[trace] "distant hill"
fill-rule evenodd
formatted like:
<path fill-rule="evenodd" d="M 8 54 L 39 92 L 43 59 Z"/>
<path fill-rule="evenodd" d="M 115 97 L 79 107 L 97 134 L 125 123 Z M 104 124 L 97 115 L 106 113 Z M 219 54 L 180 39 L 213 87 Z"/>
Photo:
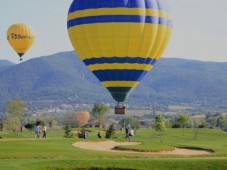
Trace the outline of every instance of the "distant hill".
<path fill-rule="evenodd" d="M 35 58 L 19 64 L 10 66 L 0 70 L 0 103 L 4 103 L 10 98 L 18 96 L 25 100 L 29 107 L 36 108 L 46 106 L 65 104 L 90 103 L 105 102 L 114 103 L 114 101 L 109 93 L 87 69 L 83 63 L 79 59 L 74 52 L 62 52 L 50 56 Z M 156 65 L 153 70 L 146 75 L 139 86 L 135 89 L 133 91 L 126 103 L 149 104 L 149 105 L 158 104 L 163 105 L 184 103 L 193 104 L 202 104 L 214 107 L 223 107 L 227 106 L 227 63 L 207 62 L 172 58 L 172 59 L 162 58 Z"/>
<path fill-rule="evenodd" d="M 28 61 L 16 65 L 12 67 L 7 68 L 0 72 L 0 92 L 1 90 L 0 97 L 1 103 L 5 102 L 9 98 L 20 96 L 24 100 L 28 101 L 29 105 L 45 105 L 60 104 L 65 102 L 70 104 L 75 103 L 92 102 L 95 97 L 97 93 L 101 93 L 103 89 L 98 83 L 98 82 L 93 76 L 86 68 L 82 62 L 75 56 L 74 52 L 68 52 L 64 53 L 59 53 L 51 56 L 32 59 Z"/>
<path fill-rule="evenodd" d="M 170 59 L 164 58 L 159 61 L 150 74 L 147 75 L 137 90 L 142 94 L 146 92 L 145 88 L 152 97 L 153 101 L 162 101 L 162 103 L 170 104 L 173 103 L 186 103 L 201 104 L 213 107 L 215 106 L 220 107 L 227 105 L 227 63 L 210 62 L 206 62 L 190 60 L 172 58 Z"/>
<path fill-rule="evenodd" d="M 0 60 L 0 67 L 5 66 L 10 66 L 14 65 L 14 63 L 7 60 Z"/>

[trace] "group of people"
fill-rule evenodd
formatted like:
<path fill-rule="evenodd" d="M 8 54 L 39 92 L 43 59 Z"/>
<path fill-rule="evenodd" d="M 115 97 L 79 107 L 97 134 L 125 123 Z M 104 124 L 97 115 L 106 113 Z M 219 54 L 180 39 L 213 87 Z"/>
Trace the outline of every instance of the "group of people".
<path fill-rule="evenodd" d="M 85 129 L 84 129 L 80 131 L 79 130 L 77 134 L 79 138 L 82 138 L 86 139 L 87 138 L 87 134 Z"/>
<path fill-rule="evenodd" d="M 45 125 L 42 127 L 41 125 L 37 125 L 35 128 L 35 138 L 46 138 L 46 131 L 47 129 Z"/>

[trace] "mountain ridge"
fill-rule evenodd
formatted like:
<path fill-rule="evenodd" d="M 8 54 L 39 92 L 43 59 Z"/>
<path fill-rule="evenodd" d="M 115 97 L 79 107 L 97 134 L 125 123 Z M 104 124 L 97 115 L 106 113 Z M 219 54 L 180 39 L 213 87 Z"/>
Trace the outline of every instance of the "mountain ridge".
<path fill-rule="evenodd" d="M 96 78 L 85 66 L 73 51 L 68 52 L 62 52 L 47 56 L 31 59 L 22 63 L 1 68 L 0 71 L 0 103 L 4 103 L 9 99 L 18 96 L 22 98 L 30 108 L 40 107 L 64 104 L 89 103 L 105 102 L 108 103 L 115 103 L 111 96 Z M 146 75 L 138 86 L 133 90 L 126 103 L 131 103 L 149 105 L 159 104 L 162 105 L 186 103 L 189 104 L 202 104 L 205 99 L 207 104 L 213 107 L 224 107 L 227 103 L 227 62 L 222 62 L 200 61 L 175 58 L 162 58 L 156 65 L 151 72 Z"/>
<path fill-rule="evenodd" d="M 3 66 L 7 66 L 14 65 L 16 64 L 8 60 L 0 60 L 0 67 Z"/>

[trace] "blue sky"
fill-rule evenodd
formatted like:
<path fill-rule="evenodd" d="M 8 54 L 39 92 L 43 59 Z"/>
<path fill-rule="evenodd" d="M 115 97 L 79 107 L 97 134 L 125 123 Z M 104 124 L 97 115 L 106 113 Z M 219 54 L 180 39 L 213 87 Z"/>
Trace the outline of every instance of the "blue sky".
<path fill-rule="evenodd" d="M 227 62 L 227 23 L 226 19 L 227 13 L 227 0 L 168 0 L 172 12 L 174 23 L 173 33 L 169 44 L 163 56 L 164 57 L 172 57 L 210 61 L 222 61 Z M 44 56 L 63 51 L 68 51 L 73 50 L 67 34 L 66 21 L 68 9 L 72 1 L 73 0 L 36 0 L 38 1 L 30 0 L 1 0 L 0 5 L 0 59 L 6 59 L 18 63 L 19 59 L 17 55 L 9 45 L 6 39 L 6 34 L 8 27 L 15 23 L 23 22 L 29 24 L 34 28 L 36 35 L 36 41 L 29 51 L 24 56 L 24 61 L 36 57 Z"/>

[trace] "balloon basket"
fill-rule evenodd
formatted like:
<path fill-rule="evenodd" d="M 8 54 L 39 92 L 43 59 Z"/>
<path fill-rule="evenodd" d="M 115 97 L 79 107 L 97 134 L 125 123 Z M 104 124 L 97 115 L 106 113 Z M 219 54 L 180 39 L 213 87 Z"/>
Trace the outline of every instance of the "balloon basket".
<path fill-rule="evenodd" d="M 126 109 L 127 108 L 123 105 L 119 105 L 115 106 L 115 114 L 120 115 L 125 115 Z"/>

